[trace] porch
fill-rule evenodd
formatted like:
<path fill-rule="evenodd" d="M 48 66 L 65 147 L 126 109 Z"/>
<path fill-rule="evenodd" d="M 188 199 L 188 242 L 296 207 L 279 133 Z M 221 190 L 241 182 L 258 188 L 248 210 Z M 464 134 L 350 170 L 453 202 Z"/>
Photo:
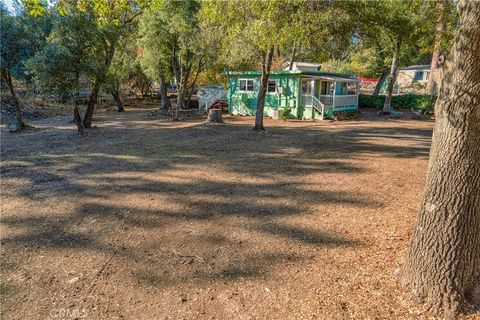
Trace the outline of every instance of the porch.
<path fill-rule="evenodd" d="M 313 77 L 302 77 L 301 82 L 301 106 L 304 110 L 304 118 L 317 118 L 322 119 L 326 117 L 332 117 L 334 111 L 340 111 L 357 110 L 358 108 L 359 80 L 352 78 L 334 76 L 319 76 Z"/>

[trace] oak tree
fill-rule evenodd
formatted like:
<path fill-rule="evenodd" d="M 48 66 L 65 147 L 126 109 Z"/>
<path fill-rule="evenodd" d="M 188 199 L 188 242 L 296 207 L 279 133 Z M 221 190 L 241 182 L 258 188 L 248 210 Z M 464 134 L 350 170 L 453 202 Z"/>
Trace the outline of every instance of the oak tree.
<path fill-rule="evenodd" d="M 402 274 L 403 282 L 412 293 L 426 303 L 433 313 L 449 318 L 455 317 L 460 311 L 470 293 L 480 284 L 480 86 L 480 65 L 477 60 L 480 55 L 480 2 L 460 0 L 457 5 L 460 21 L 460 28 L 454 45 L 442 68 L 443 75 L 439 85 L 439 93 L 435 108 L 436 118 L 426 184 L 420 211 L 414 228 L 410 247 Z"/>

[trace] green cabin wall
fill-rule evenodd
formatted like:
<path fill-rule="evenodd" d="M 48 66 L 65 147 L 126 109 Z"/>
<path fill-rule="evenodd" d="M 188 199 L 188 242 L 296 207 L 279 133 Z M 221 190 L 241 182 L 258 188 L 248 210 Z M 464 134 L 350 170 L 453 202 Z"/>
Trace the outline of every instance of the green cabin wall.
<path fill-rule="evenodd" d="M 254 115 L 256 111 L 257 98 L 259 89 L 259 77 L 252 75 L 245 75 L 243 76 L 232 76 L 228 78 L 228 91 L 229 113 L 233 114 L 248 115 Z M 281 94 L 277 93 L 273 94 L 269 93 L 266 94 L 264 111 L 264 115 L 269 116 L 273 116 L 274 110 L 289 108 L 294 116 L 298 116 L 299 112 L 301 88 L 300 85 L 300 76 L 284 75 L 270 75 L 269 80 L 277 80 L 277 87 L 280 86 L 285 88 L 285 93 Z M 238 92 L 239 79 L 254 79 L 254 91 L 248 93 L 242 92 Z"/>
<path fill-rule="evenodd" d="M 300 119 L 318 119 L 322 116 L 311 107 L 301 106 L 301 74 L 293 74 L 283 73 L 281 74 L 271 74 L 268 80 L 277 80 L 277 86 L 285 87 L 285 93 L 266 94 L 264 111 L 264 115 L 272 117 L 275 110 L 290 108 L 291 115 Z M 228 75 L 228 106 L 230 114 L 249 115 L 255 115 L 260 77 L 259 73 L 248 72 L 236 75 L 232 74 Z M 254 79 L 254 91 L 246 93 L 238 91 L 239 79 Z M 338 81 L 336 88 L 335 94 L 341 95 L 346 93 L 346 88 Z M 344 107 L 336 107 L 334 111 L 357 110 L 359 106 L 346 106 Z M 316 81 L 314 85 L 315 96 L 318 96 L 320 92 L 320 81 Z"/>

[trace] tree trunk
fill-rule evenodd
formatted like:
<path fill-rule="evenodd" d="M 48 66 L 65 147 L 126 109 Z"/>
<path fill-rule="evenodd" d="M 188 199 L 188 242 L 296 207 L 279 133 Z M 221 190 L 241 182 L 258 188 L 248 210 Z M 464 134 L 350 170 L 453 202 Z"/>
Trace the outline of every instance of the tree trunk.
<path fill-rule="evenodd" d="M 74 119 L 73 121 L 77 126 L 78 133 L 82 135 L 84 134 L 84 128 L 80 113 L 78 106 L 78 103 L 80 99 L 80 96 L 78 88 L 73 95 L 74 109 Z M 79 78 L 77 73 L 77 85 L 78 83 L 78 78 Z"/>
<path fill-rule="evenodd" d="M 391 110 L 391 103 L 394 85 L 397 79 L 398 71 L 398 63 L 401 42 L 400 40 L 396 40 L 394 46 L 391 68 L 390 73 L 390 77 L 387 88 L 386 96 L 382 112 L 382 114 L 390 114 Z"/>
<path fill-rule="evenodd" d="M 274 46 L 274 50 L 275 58 L 277 59 L 281 57 L 280 47 L 277 45 L 278 46 Z"/>
<path fill-rule="evenodd" d="M 388 69 L 387 67 L 383 67 L 381 76 L 380 77 L 373 92 L 373 96 L 378 96 L 380 92 L 382 86 L 386 79 L 388 75 Z"/>
<path fill-rule="evenodd" d="M 168 98 L 166 86 L 165 79 L 163 74 L 160 74 L 159 80 L 160 92 L 160 100 L 161 98 L 160 107 L 162 109 L 167 110 L 171 108 L 170 102 Z"/>
<path fill-rule="evenodd" d="M 12 79 L 12 77 L 9 71 L 4 69 L 3 68 L 1 72 L 4 80 L 6 82 L 10 92 L 14 105 L 17 127 L 15 131 L 21 131 L 28 127 L 28 126 L 23 120 L 23 118 L 19 100 L 16 94 Z"/>
<path fill-rule="evenodd" d="M 97 80 L 94 83 L 94 85 L 88 101 L 86 110 L 84 115 L 83 124 L 85 128 L 90 128 L 94 111 L 94 109 L 98 99 L 98 95 L 101 87 L 101 82 Z"/>
<path fill-rule="evenodd" d="M 471 290 L 480 285 L 480 128 L 480 65 L 477 60 L 480 53 L 480 1 L 459 1 L 457 8 L 460 19 L 460 30 L 449 58 L 444 65 L 443 77 L 439 87 L 439 94 L 436 104 L 436 119 L 430 156 L 427 179 L 420 211 L 414 228 L 410 247 L 402 273 L 402 281 L 412 293 L 426 303 L 432 313 L 447 318 L 454 318 L 460 311 Z"/>
<path fill-rule="evenodd" d="M 111 43 L 106 50 L 106 54 L 102 72 L 95 80 L 93 88 L 89 98 L 83 121 L 84 128 L 90 128 L 94 111 L 95 106 L 97 102 L 99 93 L 102 85 L 105 80 L 105 77 L 109 67 L 110 67 L 115 51 L 115 43 Z"/>
<path fill-rule="evenodd" d="M 177 100 L 176 117 L 178 120 L 178 114 L 179 110 L 184 108 L 185 106 L 185 101 L 187 90 L 187 83 L 191 68 L 191 65 L 185 68 L 184 66 L 180 65 L 180 83 L 179 83 L 177 92 L 178 94 Z"/>
<path fill-rule="evenodd" d="M 296 52 L 296 42 L 294 42 L 292 49 L 290 61 L 289 70 L 292 70 L 293 68 L 293 64 L 295 60 Z"/>
<path fill-rule="evenodd" d="M 184 92 L 182 85 L 183 85 L 183 73 L 184 75 L 183 69 L 181 64 L 176 56 L 175 50 L 174 49 L 172 64 L 172 69 L 174 77 L 176 87 L 177 97 L 177 101 L 175 111 L 175 119 L 178 119 L 178 111 L 180 107 L 183 107 L 185 95 Z"/>
<path fill-rule="evenodd" d="M 125 110 L 121 97 L 120 92 L 119 94 L 118 90 L 112 90 L 111 93 L 117 107 L 117 111 L 120 112 L 124 112 Z"/>
<path fill-rule="evenodd" d="M 183 78 L 182 76 L 179 84 L 177 87 L 177 104 L 175 112 L 175 117 L 178 118 L 178 115 L 179 109 L 183 109 L 184 108 L 185 98 L 185 91 Z"/>
<path fill-rule="evenodd" d="M 202 68 L 202 66 L 201 59 L 198 64 L 198 67 L 196 71 L 195 76 L 192 82 L 190 91 L 189 92 L 187 99 L 187 104 L 186 102 L 187 108 L 189 108 L 192 94 L 193 94 L 194 88 L 196 84 L 199 74 Z"/>
<path fill-rule="evenodd" d="M 84 129 L 81 117 L 79 110 L 78 105 L 75 104 L 74 109 L 74 122 L 76 123 L 78 131 L 79 134 L 83 135 L 84 133 Z"/>
<path fill-rule="evenodd" d="M 261 131 L 265 130 L 263 123 L 263 115 L 265 100 L 266 93 L 268 84 L 268 80 L 272 62 L 273 51 L 273 47 L 270 47 L 267 51 L 264 61 L 262 65 L 262 72 L 259 90 L 257 101 L 256 112 L 255 125 L 253 129 L 257 131 Z"/>
<path fill-rule="evenodd" d="M 427 85 L 427 91 L 430 95 L 434 95 L 435 91 L 435 83 L 433 77 L 434 70 L 439 67 L 438 65 L 442 38 L 445 27 L 444 17 L 446 8 L 446 0 L 440 0 L 436 2 L 436 8 L 439 13 L 439 15 L 436 27 L 434 45 L 430 69 L 430 74 L 429 79 Z"/>

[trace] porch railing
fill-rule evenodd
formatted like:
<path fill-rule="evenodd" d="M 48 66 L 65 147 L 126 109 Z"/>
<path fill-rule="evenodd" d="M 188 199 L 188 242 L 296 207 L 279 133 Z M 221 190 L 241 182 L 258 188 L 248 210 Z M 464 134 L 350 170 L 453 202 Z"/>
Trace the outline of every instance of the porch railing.
<path fill-rule="evenodd" d="M 324 119 L 325 107 L 324 103 L 322 103 L 319 99 L 314 96 L 308 95 L 302 95 L 301 97 L 301 101 L 302 105 L 308 107 L 312 107 L 320 113 L 322 121 Z"/>
<path fill-rule="evenodd" d="M 321 95 L 320 94 L 319 99 L 325 106 L 333 106 L 337 107 L 348 106 L 357 106 L 358 104 L 358 95 L 334 95 L 336 96 L 330 95 Z"/>

